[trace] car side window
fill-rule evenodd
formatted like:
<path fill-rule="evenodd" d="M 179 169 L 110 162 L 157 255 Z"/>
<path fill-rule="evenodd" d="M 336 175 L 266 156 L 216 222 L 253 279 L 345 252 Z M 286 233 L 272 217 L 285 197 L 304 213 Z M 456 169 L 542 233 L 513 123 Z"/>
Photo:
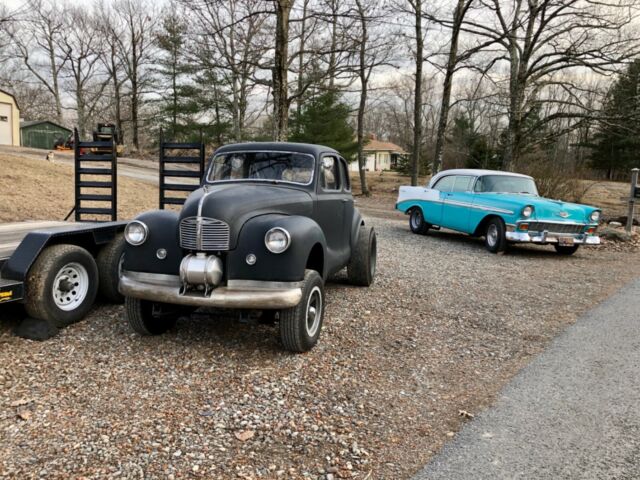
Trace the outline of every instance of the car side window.
<path fill-rule="evenodd" d="M 483 177 L 479 177 L 476 182 L 474 188 L 474 192 L 483 192 L 484 190 L 484 186 Z"/>
<path fill-rule="evenodd" d="M 340 173 L 337 158 L 330 156 L 322 157 L 322 161 L 320 167 L 320 183 L 323 190 L 340 190 Z"/>
<path fill-rule="evenodd" d="M 451 192 L 455 182 L 456 176 L 450 175 L 442 178 L 434 185 L 433 189 L 446 193 Z"/>
<path fill-rule="evenodd" d="M 453 192 L 466 192 L 470 191 L 472 186 L 474 177 L 470 176 L 464 176 L 456 176 L 452 191 Z"/>
<path fill-rule="evenodd" d="M 342 174 L 343 188 L 346 191 L 351 191 L 351 187 L 349 173 L 346 161 L 344 159 L 340 159 L 340 169 Z"/>

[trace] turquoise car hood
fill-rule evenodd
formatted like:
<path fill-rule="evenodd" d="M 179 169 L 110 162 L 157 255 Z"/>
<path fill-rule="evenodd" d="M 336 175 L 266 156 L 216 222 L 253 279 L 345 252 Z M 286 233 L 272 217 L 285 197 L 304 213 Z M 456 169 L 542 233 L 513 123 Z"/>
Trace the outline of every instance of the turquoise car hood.
<path fill-rule="evenodd" d="M 486 200 L 507 203 L 511 206 L 520 209 L 530 205 L 534 207 L 533 219 L 544 221 L 561 221 L 585 223 L 590 223 L 589 216 L 595 210 L 599 210 L 596 207 L 549 199 L 541 197 L 525 194 L 491 193 L 484 193 L 477 196 Z"/>

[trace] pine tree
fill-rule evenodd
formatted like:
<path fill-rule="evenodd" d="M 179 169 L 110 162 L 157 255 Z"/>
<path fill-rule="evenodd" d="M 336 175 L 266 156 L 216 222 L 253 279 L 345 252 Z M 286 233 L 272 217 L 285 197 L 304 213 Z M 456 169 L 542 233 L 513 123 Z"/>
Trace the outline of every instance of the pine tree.
<path fill-rule="evenodd" d="M 354 130 L 349 123 L 350 110 L 348 106 L 340 101 L 340 95 L 334 91 L 329 91 L 311 97 L 302 108 L 300 114 L 295 113 L 290 121 L 290 141 L 311 143 L 324 145 L 334 148 L 348 161 L 353 160 L 357 150 L 357 144 L 355 140 Z"/>
<path fill-rule="evenodd" d="M 591 161 L 594 168 L 606 171 L 608 178 L 613 179 L 617 173 L 639 166 L 640 138 L 640 59 L 636 59 L 627 69 L 612 85 L 609 90 L 602 110 L 600 114 L 602 119 L 599 123 L 598 129 L 592 138 L 591 144 L 592 150 Z"/>

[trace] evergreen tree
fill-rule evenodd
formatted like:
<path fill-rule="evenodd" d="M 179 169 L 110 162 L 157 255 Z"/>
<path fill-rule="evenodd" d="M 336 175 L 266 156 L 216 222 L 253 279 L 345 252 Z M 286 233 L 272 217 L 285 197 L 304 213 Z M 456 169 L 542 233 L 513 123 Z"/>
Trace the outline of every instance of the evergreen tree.
<path fill-rule="evenodd" d="M 348 161 L 353 160 L 357 150 L 357 145 L 353 128 L 349 123 L 350 109 L 347 105 L 341 102 L 338 92 L 329 91 L 312 97 L 302 107 L 300 113 L 295 112 L 290 122 L 290 141 L 312 143 L 324 145 L 334 148 Z"/>
<path fill-rule="evenodd" d="M 606 170 L 608 178 L 613 179 L 616 173 L 639 166 L 640 138 L 640 59 L 636 59 L 627 69 L 612 85 L 609 90 L 600 115 L 602 119 L 599 123 L 597 131 L 593 136 L 591 142 L 592 151 L 591 160 L 593 168 Z"/>

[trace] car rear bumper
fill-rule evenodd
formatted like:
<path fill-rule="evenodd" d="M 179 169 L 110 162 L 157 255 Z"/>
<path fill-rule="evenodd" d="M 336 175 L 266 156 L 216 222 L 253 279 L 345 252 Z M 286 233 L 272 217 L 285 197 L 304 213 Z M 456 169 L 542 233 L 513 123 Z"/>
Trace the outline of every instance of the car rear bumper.
<path fill-rule="evenodd" d="M 230 280 L 228 285 L 215 288 L 207 296 L 197 291 L 180 294 L 181 284 L 179 276 L 123 271 L 120 277 L 119 290 L 123 295 L 140 299 L 170 304 L 200 307 L 208 307 L 246 309 L 275 309 L 292 308 L 300 303 L 302 296 L 302 290 L 298 282 L 273 282 Z"/>
<path fill-rule="evenodd" d="M 573 243 L 577 245 L 600 245 L 600 237 L 596 235 L 586 235 L 582 234 L 578 235 L 573 234 L 559 234 L 547 232 L 535 233 L 508 231 L 506 234 L 506 239 L 511 242 L 528 243 L 537 243 L 541 244 L 554 243 L 558 243 L 560 238 L 569 238 L 573 239 Z"/>

